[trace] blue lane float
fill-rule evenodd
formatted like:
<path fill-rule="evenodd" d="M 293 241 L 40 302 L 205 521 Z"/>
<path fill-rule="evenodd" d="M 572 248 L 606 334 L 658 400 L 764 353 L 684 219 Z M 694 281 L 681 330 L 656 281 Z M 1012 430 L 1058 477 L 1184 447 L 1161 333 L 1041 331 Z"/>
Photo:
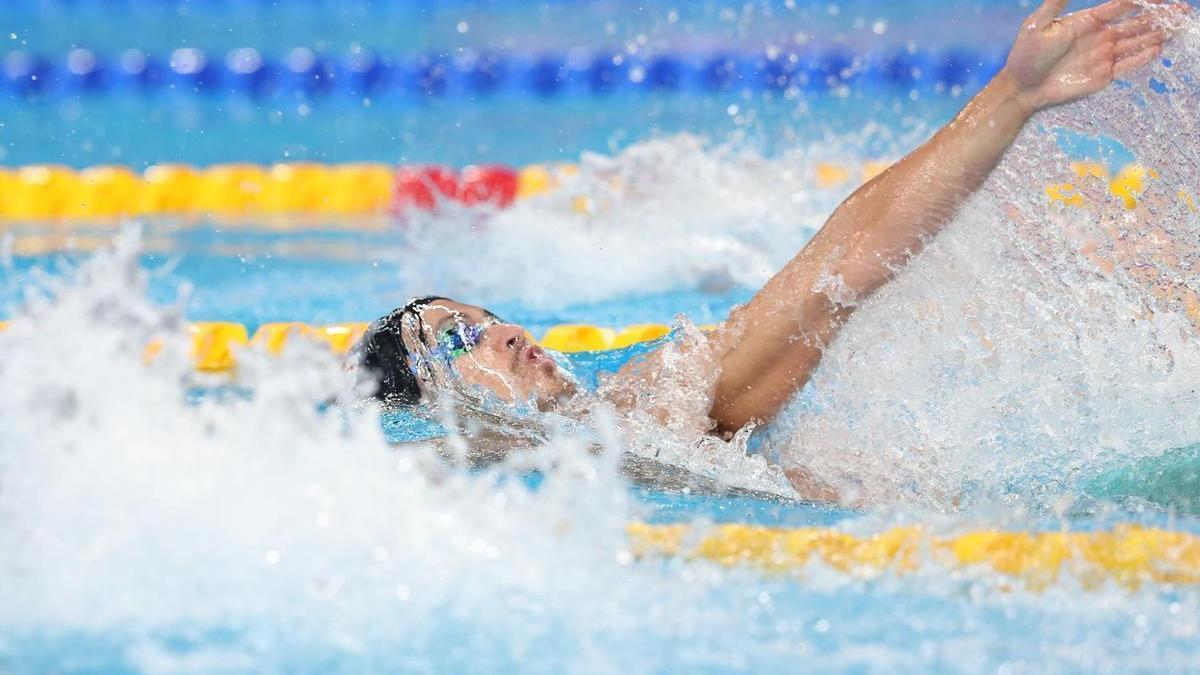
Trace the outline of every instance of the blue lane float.
<path fill-rule="evenodd" d="M 608 95 L 624 91 L 645 93 L 761 91 L 785 94 L 843 92 L 849 86 L 908 93 L 913 90 L 960 91 L 984 84 L 1003 64 L 1003 53 L 962 47 L 880 50 L 861 55 L 842 47 L 791 52 L 687 54 L 667 53 L 644 57 L 609 51 L 563 54 L 517 55 L 489 52 L 450 55 L 435 52 L 405 57 L 362 49 L 338 56 L 300 46 L 279 55 L 266 55 L 248 46 L 222 54 L 189 47 L 154 55 L 133 49 L 106 56 L 81 47 L 57 56 L 17 50 L 4 55 L 2 88 L 6 98 L 19 101 L 45 98 L 98 96 L 131 91 L 146 95 L 239 95 L 257 99 L 315 99 L 336 96 L 355 98 L 482 98 L 506 94 L 550 99 L 566 95 Z"/>

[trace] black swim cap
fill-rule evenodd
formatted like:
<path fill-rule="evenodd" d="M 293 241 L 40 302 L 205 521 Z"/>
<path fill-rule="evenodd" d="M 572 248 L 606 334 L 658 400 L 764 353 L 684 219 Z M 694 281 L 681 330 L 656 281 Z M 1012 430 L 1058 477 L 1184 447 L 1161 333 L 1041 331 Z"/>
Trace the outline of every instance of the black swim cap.
<path fill-rule="evenodd" d="M 418 403 L 421 398 L 420 384 L 410 364 L 410 353 L 403 340 L 403 328 L 410 315 L 416 323 L 418 336 L 424 334 L 420 311 L 434 300 L 446 299 L 439 296 L 429 296 L 414 299 L 372 323 L 357 346 L 359 365 L 374 376 L 378 384 L 374 397 L 389 403 L 410 405 Z"/>

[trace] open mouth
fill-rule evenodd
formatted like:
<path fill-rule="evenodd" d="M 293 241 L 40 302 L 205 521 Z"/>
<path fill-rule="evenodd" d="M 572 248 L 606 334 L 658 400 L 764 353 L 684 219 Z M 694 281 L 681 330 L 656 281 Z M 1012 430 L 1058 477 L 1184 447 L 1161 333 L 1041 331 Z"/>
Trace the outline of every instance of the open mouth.
<path fill-rule="evenodd" d="M 553 366 L 554 362 L 543 348 L 535 344 L 529 344 L 521 351 L 520 356 L 521 361 L 535 366 Z"/>

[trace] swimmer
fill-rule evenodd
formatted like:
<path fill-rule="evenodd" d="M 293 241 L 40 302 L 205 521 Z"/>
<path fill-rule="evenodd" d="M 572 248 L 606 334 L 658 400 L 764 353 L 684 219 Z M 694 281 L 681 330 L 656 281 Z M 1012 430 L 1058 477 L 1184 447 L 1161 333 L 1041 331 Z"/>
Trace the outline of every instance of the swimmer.
<path fill-rule="evenodd" d="M 1035 112 L 1084 98 L 1157 58 L 1170 34 L 1166 26 L 1190 9 L 1185 3 L 1110 1 L 1084 11 L 1059 17 L 1068 0 L 1046 0 L 1023 24 L 1001 71 L 944 127 L 921 146 L 857 190 L 841 204 L 804 248 L 743 306 L 711 332 L 656 351 L 626 365 L 595 392 L 619 411 L 648 410 L 667 426 L 679 426 L 682 407 L 700 406 L 682 414 L 699 420 L 700 431 L 727 437 L 749 424 L 769 422 L 806 382 L 820 361 L 823 352 L 862 301 L 887 282 L 947 224 L 993 170 Z M 376 397 L 393 404 L 414 405 L 433 400 L 452 381 L 492 393 L 500 400 L 548 411 L 568 411 L 581 392 L 577 383 L 525 331 L 482 308 L 442 297 L 425 297 L 413 301 L 375 322 L 358 347 L 359 364 L 377 381 Z M 797 468 L 788 474 L 803 496 L 819 499 L 833 497 Z M 671 397 L 669 388 L 709 376 L 708 397 Z"/>

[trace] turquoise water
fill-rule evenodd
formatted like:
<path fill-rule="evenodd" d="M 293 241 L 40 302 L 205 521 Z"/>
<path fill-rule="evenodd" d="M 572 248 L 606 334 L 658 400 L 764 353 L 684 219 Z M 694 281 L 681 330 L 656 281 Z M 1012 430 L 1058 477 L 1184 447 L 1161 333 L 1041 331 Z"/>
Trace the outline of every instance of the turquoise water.
<path fill-rule="evenodd" d="M 951 115 L 970 92 L 884 91 L 863 86 L 844 93 L 690 92 L 428 100 L 258 100 L 222 95 L 112 95 L 0 100 L 0 163 L 122 163 L 316 160 L 450 163 L 584 161 L 582 182 L 499 215 L 451 210 L 365 232 L 348 222 L 285 232 L 245 224 L 145 222 L 142 239 L 71 252 L 34 252 L 37 236 L 71 234 L 69 228 L 32 225 L 5 239 L 0 258 L 0 317 L 15 320 L 0 344 L 0 673 L 348 672 L 829 672 L 994 673 L 1193 672 L 1200 657 L 1200 593 L 1194 587 L 1150 584 L 1134 589 L 1065 577 L 1041 590 L 977 568 L 948 568 L 927 557 L 912 574 L 845 574 L 816 565 L 782 576 L 685 560 L 631 560 L 623 527 L 630 521 L 822 526 L 864 535 L 915 523 L 947 535 L 978 529 L 1099 530 L 1124 521 L 1200 534 L 1194 380 L 1200 357 L 1178 313 L 1077 263 L 1057 234 L 1064 215 L 1045 217 L 1046 251 L 1021 245 L 992 203 L 1044 214 L 1039 182 L 1061 179 L 1052 152 L 1152 161 L 1174 185 L 1193 185 L 1195 168 L 1168 151 L 1190 144 L 1188 120 L 1140 98 L 1142 116 L 1101 100 L 1095 124 L 1016 151 L 1004 181 L 850 326 L 787 417 L 799 425 L 797 454 L 812 462 L 909 477 L 897 492 L 860 508 L 634 486 L 615 467 L 620 452 L 587 453 L 604 434 L 567 428 L 513 463 L 472 471 L 451 468 L 414 444 L 439 428 L 424 418 L 327 408 L 345 373 L 335 358 L 300 349 L 280 361 L 248 353 L 238 389 L 193 375 L 177 320 L 342 322 L 371 320 L 414 295 L 436 291 L 480 303 L 537 334 L 557 323 L 717 322 L 798 250 L 852 185 L 819 190 L 809 172 L 818 160 L 849 166 L 906 152 Z M 0 22 L 16 48 L 51 54 L 82 45 L 102 53 L 198 46 L 213 54 L 248 45 L 273 54 L 301 44 L 332 55 L 360 45 L 409 54 L 471 47 L 534 55 L 579 45 L 592 49 L 761 48 L 805 40 L 857 50 L 896 46 L 998 48 L 1028 3 L 682 3 L 677 7 L 615 2 L 161 2 L 157 0 L 21 0 L 0 6 Z M 638 348 L 566 358 L 585 384 L 636 356 Z M 1194 223 L 1164 208 L 1156 217 L 1188 260 L 1194 259 Z M 698 474 L 747 480 L 746 465 L 719 453 Z M 596 197 L 597 210 L 585 218 L 569 207 L 574 188 Z M 147 366 L 141 352 L 149 336 L 167 336 L 164 354 Z M 786 430 L 766 428 L 750 446 L 761 451 Z M 1117 136 L 1125 145 L 1083 142 L 1079 133 Z M 981 352 L 977 333 L 990 334 L 1003 349 Z M 113 244 L 113 230 L 78 233 Z M 1128 124 L 1157 119 L 1155 133 Z"/>
<path fill-rule="evenodd" d="M 220 94 L 195 95 L 182 83 L 147 96 L 110 83 L 93 92 L 70 89 L 28 99 L 12 89 L 0 96 L 7 134 L 0 148 L 0 163 L 11 165 L 51 161 L 76 166 L 117 161 L 138 166 L 165 161 L 191 162 L 317 160 L 517 164 L 576 160 L 582 151 L 611 152 L 653 135 L 688 131 L 722 141 L 732 138 L 771 153 L 856 131 L 869 122 L 896 126 L 945 121 L 979 82 L 972 81 L 956 96 L 924 86 L 886 91 L 853 89 L 840 98 L 732 89 L 707 96 L 695 91 L 631 95 L 625 85 L 610 96 L 562 94 L 545 99 L 503 91 L 490 96 L 276 96 L 266 100 Z M 1005 45 L 990 29 L 994 22 L 1017 23 L 1020 3 L 994 2 L 947 6 L 931 2 L 894 6 L 872 2 L 667 5 L 580 1 L 536 3 L 450 2 L 258 3 L 260 2 L 11 3 L 0 9 L 10 52 L 48 58 L 59 72 L 70 49 L 83 48 L 104 61 L 134 47 L 162 60 L 179 47 L 202 49 L 217 64 L 233 49 L 254 48 L 266 58 L 278 58 L 295 46 L 337 62 L 354 49 L 406 58 L 460 59 L 489 52 L 517 65 L 548 55 L 623 53 L 636 60 L 671 54 L 684 58 L 730 53 L 791 55 L 824 48 L 851 55 L 966 48 L 995 59 Z M 956 26 L 955 40 L 947 41 L 938 24 Z M 936 70 L 937 60 L 921 67 Z"/>
<path fill-rule="evenodd" d="M 143 256 L 141 264 L 152 275 L 148 295 L 155 301 L 166 305 L 186 298 L 186 318 L 199 321 L 232 321 L 245 324 L 252 333 L 262 322 L 294 321 L 323 324 L 374 320 L 418 294 L 433 292 L 433 288 L 405 278 L 403 271 L 406 243 L 403 233 L 363 234 L 332 231 L 291 235 L 252 233 L 223 234 L 211 229 L 196 229 L 170 235 L 171 250 Z M 700 325 L 723 320 L 731 307 L 750 298 L 753 288 L 735 287 L 711 293 L 698 289 L 667 289 L 656 292 L 633 292 L 595 302 L 568 303 L 559 306 L 529 307 L 514 299 L 488 304 L 494 312 L 540 336 L 551 326 L 563 323 L 588 323 L 617 328 L 638 323 L 671 323 L 681 312 Z M 8 317 L 22 301 L 24 293 L 38 285 L 33 270 L 69 269 L 88 255 L 50 253 L 16 258 L 11 267 L 0 271 L 0 317 Z M 339 258 L 287 255 L 286 249 L 303 245 L 307 250 L 338 250 Z M 221 250 L 238 249 L 237 256 L 222 254 Z"/>
<path fill-rule="evenodd" d="M 932 95 L 896 110 L 901 99 L 860 97 L 850 100 L 816 99 L 806 111 L 793 102 L 757 96 L 680 94 L 657 96 L 621 96 L 545 101 L 528 97 L 482 101 L 427 101 L 401 106 L 381 104 L 365 109 L 360 102 L 331 100 L 313 104 L 262 104 L 244 100 L 218 101 L 127 98 L 48 102 L 16 106 L 0 103 L 9 135 L 0 148 L 0 162 L 6 165 L 52 162 L 80 167 L 94 164 L 121 163 L 139 168 L 157 162 L 182 162 L 203 165 L 233 161 L 272 162 L 309 160 L 331 162 L 443 163 L 458 166 L 479 163 L 502 163 L 517 166 L 541 162 L 575 162 L 583 152 L 611 153 L 651 136 L 690 132 L 721 141 L 728 139 L 774 154 L 799 144 L 818 143 L 830 135 L 845 136 L 860 133 L 863 126 L 878 120 L 902 134 L 916 126 L 949 119 L 963 99 Z M 887 142 L 876 141 L 875 155 L 891 149 Z"/>
<path fill-rule="evenodd" d="M 540 3 L 482 0 L 453 0 L 439 3 L 407 0 L 307 0 L 275 3 L 252 0 L 218 0 L 211 2 L 152 0 L 102 0 L 42 1 L 16 0 L 0 7 L 0 21 L 15 35 L 14 44 L 61 51 L 78 46 L 107 51 L 136 47 L 157 52 L 187 45 L 220 51 L 249 45 L 271 53 L 302 44 L 336 52 L 357 45 L 413 51 L 439 51 L 462 47 L 539 51 L 586 46 L 617 46 L 641 36 L 661 47 L 724 47 L 785 41 L 801 31 L 862 46 L 880 43 L 903 44 L 906 40 L 945 41 L 944 26 L 954 25 L 964 40 L 1001 46 L 1004 40 L 991 30 L 993 21 L 1016 22 L 1023 14 L 1023 3 L 998 0 L 954 4 L 917 0 L 901 6 L 867 0 L 849 0 L 832 5 L 823 2 L 761 0 L 745 3 L 640 3 L 605 0 L 556 0 Z M 883 34 L 872 30 L 874 21 L 889 22 Z"/>

